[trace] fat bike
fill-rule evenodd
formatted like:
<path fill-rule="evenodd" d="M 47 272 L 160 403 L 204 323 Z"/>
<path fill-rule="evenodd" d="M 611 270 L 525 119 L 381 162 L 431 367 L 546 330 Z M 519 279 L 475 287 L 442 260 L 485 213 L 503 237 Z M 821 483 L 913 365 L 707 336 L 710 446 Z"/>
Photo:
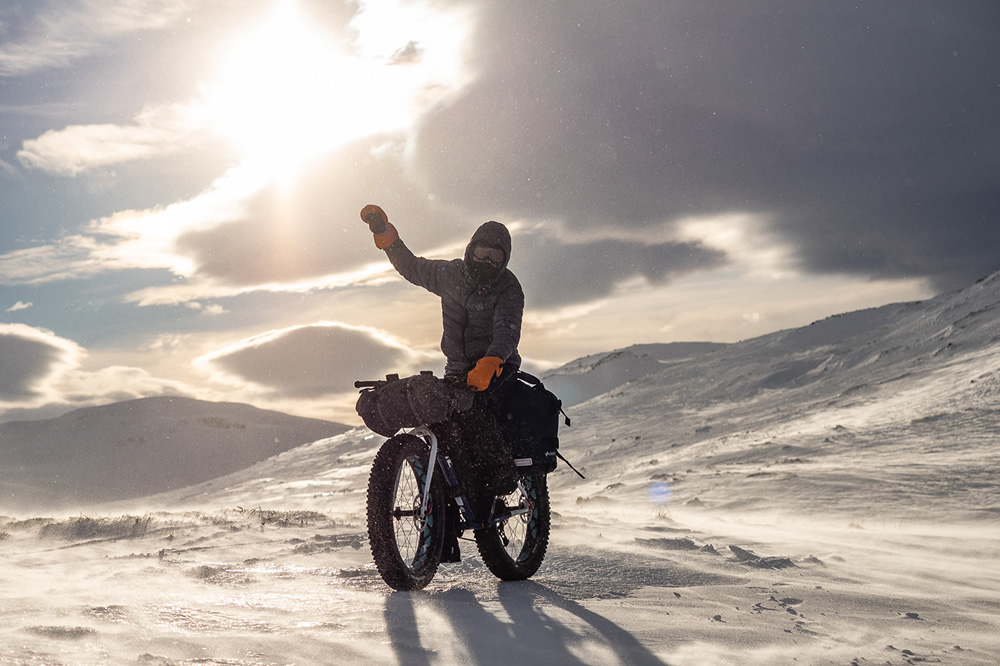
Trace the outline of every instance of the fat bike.
<path fill-rule="evenodd" d="M 459 561 L 458 540 L 470 541 L 464 534 L 470 531 L 483 563 L 498 578 L 508 581 L 525 580 L 537 572 L 545 557 L 550 531 L 550 506 L 545 474 L 518 474 L 515 490 L 485 498 L 462 485 L 450 448 L 463 445 L 454 436 L 455 429 L 441 423 L 416 427 L 388 438 L 379 448 L 371 468 L 367 493 L 367 521 L 370 546 L 374 561 L 383 580 L 394 590 L 409 591 L 423 589 L 432 579 L 442 563 Z M 378 383 L 358 381 L 355 386 L 362 389 L 377 387 Z"/>

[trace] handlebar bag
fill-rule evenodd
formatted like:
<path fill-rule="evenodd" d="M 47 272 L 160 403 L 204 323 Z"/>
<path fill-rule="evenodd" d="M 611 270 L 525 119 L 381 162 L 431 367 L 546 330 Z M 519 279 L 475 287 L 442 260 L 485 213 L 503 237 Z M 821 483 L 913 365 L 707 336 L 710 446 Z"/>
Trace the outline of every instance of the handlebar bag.
<path fill-rule="evenodd" d="M 433 424 L 448 420 L 453 414 L 470 408 L 474 398 L 473 393 L 467 386 L 425 374 L 387 381 L 376 387 L 362 391 L 356 404 L 356 410 L 368 428 L 382 436 L 391 437 L 401 429 Z"/>

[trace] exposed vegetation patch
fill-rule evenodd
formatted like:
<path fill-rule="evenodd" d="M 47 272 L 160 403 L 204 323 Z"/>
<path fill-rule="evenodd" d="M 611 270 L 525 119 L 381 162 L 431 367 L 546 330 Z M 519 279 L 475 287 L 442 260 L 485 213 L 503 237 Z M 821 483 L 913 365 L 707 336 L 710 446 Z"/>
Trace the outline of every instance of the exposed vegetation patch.
<path fill-rule="evenodd" d="M 83 627 L 45 626 L 33 626 L 31 627 L 26 627 L 24 631 L 48 638 L 53 639 L 76 640 L 92 636 L 97 633 L 94 629 Z"/>
<path fill-rule="evenodd" d="M 145 535 L 152 521 L 151 517 L 139 517 L 127 515 L 115 518 L 96 518 L 83 517 L 75 518 L 65 521 L 53 521 L 41 526 L 40 537 L 45 538 L 54 538 L 72 541 L 90 539 L 127 539 L 140 538 Z"/>
<path fill-rule="evenodd" d="M 286 511 L 268 510 L 257 508 L 247 510 L 239 506 L 239 513 L 248 515 L 259 522 L 262 528 L 266 525 L 272 525 L 280 527 L 302 527 L 319 522 L 329 522 L 329 517 L 319 512 L 304 510 Z"/>
<path fill-rule="evenodd" d="M 231 421 L 221 416 L 208 416 L 200 418 L 200 422 L 204 425 L 208 427 L 224 429 L 237 429 L 244 430 L 248 427 L 245 424 Z"/>

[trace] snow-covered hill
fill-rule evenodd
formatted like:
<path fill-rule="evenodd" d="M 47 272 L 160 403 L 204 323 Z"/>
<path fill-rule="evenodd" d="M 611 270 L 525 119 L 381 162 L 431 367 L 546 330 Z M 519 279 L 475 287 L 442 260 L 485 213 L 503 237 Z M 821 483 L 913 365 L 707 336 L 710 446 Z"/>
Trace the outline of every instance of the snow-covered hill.
<path fill-rule="evenodd" d="M 727 346 L 721 343 L 690 343 L 646 344 L 634 345 L 620 350 L 583 357 L 545 374 L 543 378 L 546 387 L 559 395 L 565 408 L 610 391 L 626 383 L 662 370 L 666 365 L 692 359 Z"/>
<path fill-rule="evenodd" d="M 360 428 L 283 451 L 231 474 L 108 506 L 92 515 L 19 516 L 0 525 L 0 663 L 438 664 L 710 665 L 763 664 L 994 664 L 1000 630 L 1000 407 L 1000 273 L 960 292 L 832 317 L 807 326 L 733 344 L 642 346 L 581 359 L 545 377 L 547 386 L 564 391 L 574 426 L 561 432 L 562 451 L 588 475 L 583 481 L 562 467 L 549 476 L 554 530 L 545 563 L 530 582 L 498 584 L 464 541 L 462 563 L 443 565 L 431 586 L 421 593 L 390 593 L 371 564 L 365 525 L 365 488 L 371 460 L 382 439 Z M 105 439 L 131 438 L 110 428 Z"/>
<path fill-rule="evenodd" d="M 100 502 L 144 496 L 205 481 L 239 470 L 290 448 L 346 431 L 348 426 L 320 420 L 301 418 L 236 403 L 215 403 L 177 397 L 153 397 L 76 410 L 51 420 L 0 423 L 0 511 L 81 507 Z"/>
<path fill-rule="evenodd" d="M 673 363 L 573 408 L 575 430 L 569 442 L 584 448 L 574 452 L 579 463 L 596 475 L 627 476 L 636 481 L 635 494 L 654 478 L 671 478 L 676 492 L 698 495 L 701 502 L 751 503 L 754 499 L 735 492 L 734 483 L 750 494 L 761 478 L 786 478 L 788 510 L 800 503 L 807 509 L 849 509 L 857 515 L 904 514 L 914 501 L 899 477 L 910 475 L 948 490 L 920 511 L 956 515 L 1000 515 L 1000 496 L 980 491 L 1000 485 L 1000 459 L 994 443 L 1000 424 L 1000 272 L 966 289 L 923 302 L 899 304 L 834 316 L 799 329 L 780 331 Z M 867 479 L 863 492 L 847 493 L 840 481 L 849 476 Z M 700 480 L 682 470 L 702 466 L 713 481 Z M 720 493 L 718 479 L 723 473 L 734 477 Z"/>

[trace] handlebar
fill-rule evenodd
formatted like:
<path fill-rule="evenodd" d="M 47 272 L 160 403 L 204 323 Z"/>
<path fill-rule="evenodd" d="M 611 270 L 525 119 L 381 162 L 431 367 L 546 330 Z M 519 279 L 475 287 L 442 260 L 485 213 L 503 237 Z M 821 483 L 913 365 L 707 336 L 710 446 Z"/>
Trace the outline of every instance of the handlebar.
<path fill-rule="evenodd" d="M 399 380 L 400 378 L 399 374 L 394 373 L 392 374 L 387 374 L 384 380 L 358 380 L 354 382 L 354 387 L 359 390 L 376 389 L 381 387 L 390 382 Z M 425 375 L 429 375 L 433 376 L 433 371 L 423 370 L 418 374 Z"/>

